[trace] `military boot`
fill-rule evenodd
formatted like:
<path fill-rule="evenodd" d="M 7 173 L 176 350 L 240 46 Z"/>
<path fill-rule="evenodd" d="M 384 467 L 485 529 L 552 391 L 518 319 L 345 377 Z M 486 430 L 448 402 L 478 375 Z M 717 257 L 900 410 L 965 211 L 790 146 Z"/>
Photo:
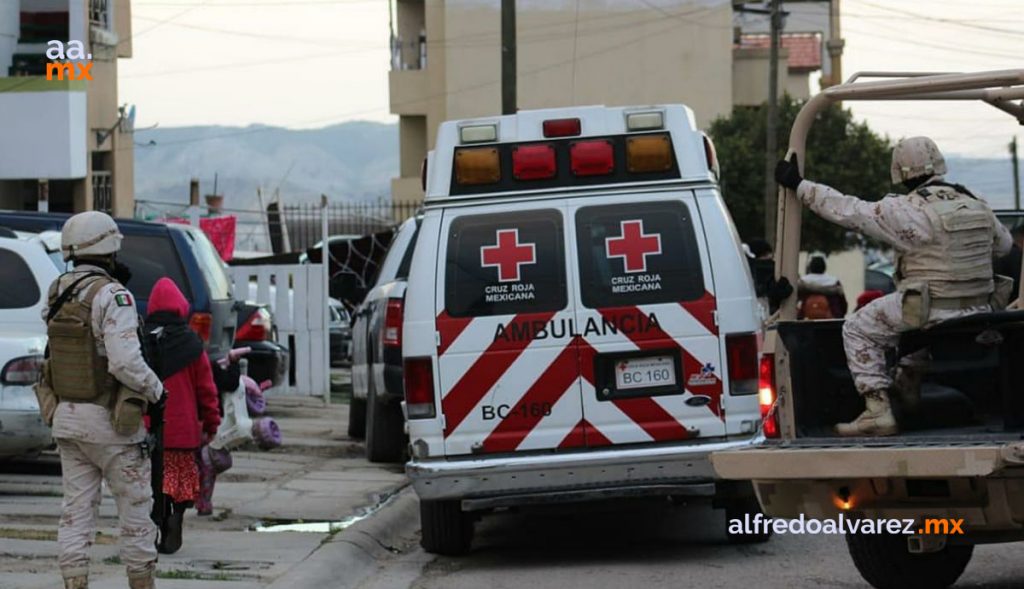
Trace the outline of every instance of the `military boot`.
<path fill-rule="evenodd" d="M 88 576 L 82 575 L 83 576 L 68 577 L 64 578 L 64 585 L 65 589 L 88 589 Z"/>
<path fill-rule="evenodd" d="M 129 574 L 128 579 L 129 589 L 155 589 L 155 570 L 151 569 L 149 572 L 140 574 Z"/>
<path fill-rule="evenodd" d="M 897 434 L 898 428 L 891 407 L 888 395 L 885 391 L 871 391 L 863 395 L 866 405 L 865 411 L 856 418 L 853 422 L 836 424 L 835 429 L 837 435 L 845 437 L 870 436 L 887 436 Z"/>
<path fill-rule="evenodd" d="M 915 413 L 920 402 L 922 381 L 930 365 L 931 358 L 928 350 L 920 350 L 901 359 L 896 370 L 893 388 L 899 399 L 902 409 L 908 413 Z"/>

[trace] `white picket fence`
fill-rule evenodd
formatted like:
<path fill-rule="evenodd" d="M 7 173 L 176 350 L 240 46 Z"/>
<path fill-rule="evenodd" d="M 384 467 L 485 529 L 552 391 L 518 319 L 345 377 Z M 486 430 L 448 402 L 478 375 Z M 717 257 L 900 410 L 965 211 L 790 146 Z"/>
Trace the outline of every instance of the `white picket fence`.
<path fill-rule="evenodd" d="M 271 309 L 278 335 L 277 342 L 289 348 L 295 367 L 295 384 L 291 385 L 286 378 L 282 385 L 271 390 L 271 393 L 330 397 L 329 331 L 328 326 L 329 317 L 326 273 L 323 264 L 291 264 L 283 265 L 236 266 L 230 268 L 235 298 L 241 301 L 247 300 L 266 305 Z"/>

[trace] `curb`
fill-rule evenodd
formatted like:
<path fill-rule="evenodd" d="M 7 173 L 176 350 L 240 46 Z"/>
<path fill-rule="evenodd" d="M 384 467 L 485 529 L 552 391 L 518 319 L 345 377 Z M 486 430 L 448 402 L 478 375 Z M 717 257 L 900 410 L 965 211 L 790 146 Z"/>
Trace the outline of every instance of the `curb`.
<path fill-rule="evenodd" d="M 380 561 L 393 556 L 403 539 L 413 534 L 419 527 L 418 499 L 410 485 L 406 485 L 394 497 L 391 502 L 372 515 L 358 522 L 323 544 L 269 585 L 267 589 L 285 589 L 330 587 L 336 589 L 350 589 L 358 586 L 373 573 Z"/>

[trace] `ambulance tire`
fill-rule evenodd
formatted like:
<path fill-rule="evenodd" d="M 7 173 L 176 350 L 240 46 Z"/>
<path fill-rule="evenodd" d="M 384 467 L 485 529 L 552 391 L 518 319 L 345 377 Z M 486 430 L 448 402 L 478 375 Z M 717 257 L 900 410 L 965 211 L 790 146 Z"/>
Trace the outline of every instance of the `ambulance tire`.
<path fill-rule="evenodd" d="M 450 556 L 458 556 L 467 554 L 471 546 L 473 534 L 473 518 L 472 514 L 462 511 L 460 500 L 420 500 L 421 533 L 421 545 L 428 553 Z"/>
<path fill-rule="evenodd" d="M 877 589 L 941 589 L 953 585 L 964 571 L 973 554 L 974 545 L 948 545 L 940 551 L 921 554 L 909 553 L 906 535 L 846 534 L 848 548 L 853 561 L 864 580 Z"/>
<path fill-rule="evenodd" d="M 763 513 L 755 496 L 735 500 L 725 508 L 726 520 L 726 535 L 730 544 L 756 544 L 768 542 L 774 533 L 770 528 L 764 531 L 759 530 L 755 533 L 731 533 L 729 523 L 734 520 L 744 521 L 745 517 L 753 520 L 755 515 Z"/>
<path fill-rule="evenodd" d="M 404 462 L 405 458 L 406 437 L 404 431 L 404 419 L 401 406 L 398 402 L 385 402 L 379 399 L 371 382 L 367 401 L 366 424 L 366 454 L 368 461 L 375 463 L 397 463 Z"/>
<path fill-rule="evenodd" d="M 355 439 L 361 439 L 365 438 L 366 432 L 366 422 L 367 404 L 366 399 L 361 399 L 352 397 L 350 404 L 347 433 L 350 438 Z"/>

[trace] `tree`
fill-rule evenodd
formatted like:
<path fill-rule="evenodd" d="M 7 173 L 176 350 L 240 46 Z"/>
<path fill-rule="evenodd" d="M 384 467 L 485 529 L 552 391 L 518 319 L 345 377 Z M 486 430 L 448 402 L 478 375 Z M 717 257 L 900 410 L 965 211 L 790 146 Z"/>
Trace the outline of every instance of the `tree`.
<path fill-rule="evenodd" d="M 819 113 L 809 133 L 803 173 L 805 177 L 825 183 L 847 194 L 856 195 L 867 200 L 876 200 L 893 190 L 890 180 L 891 141 L 873 132 L 866 124 L 855 122 L 850 111 L 834 104 Z M 724 198 L 743 240 L 765 236 L 763 197 L 766 130 L 764 105 L 757 107 L 736 106 L 728 118 L 719 118 L 712 122 L 709 133 L 716 146 L 722 173 L 721 181 Z M 805 210 L 801 244 L 803 249 L 829 252 L 843 249 L 847 246 L 844 229 Z M 780 137 L 787 138 L 796 116 L 803 104 L 786 95 L 779 102 Z M 789 142 L 783 139 L 777 157 L 783 158 Z"/>

